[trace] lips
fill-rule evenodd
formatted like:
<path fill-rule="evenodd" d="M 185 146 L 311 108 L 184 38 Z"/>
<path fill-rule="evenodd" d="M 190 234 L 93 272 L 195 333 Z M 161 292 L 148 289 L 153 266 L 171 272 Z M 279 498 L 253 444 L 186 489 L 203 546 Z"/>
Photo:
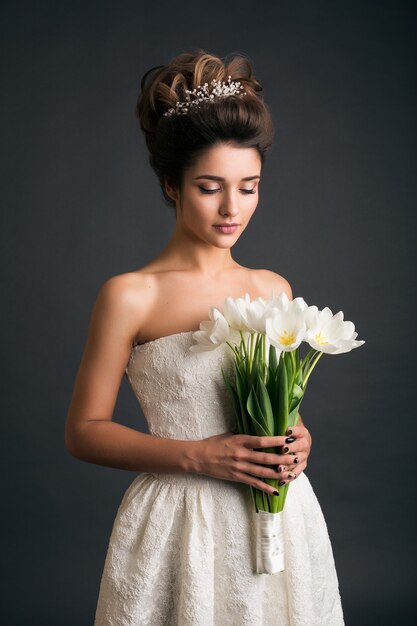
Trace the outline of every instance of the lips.
<path fill-rule="evenodd" d="M 236 224 L 216 225 L 212 226 L 219 232 L 223 233 L 224 234 L 231 234 L 235 232 L 239 225 L 239 224 L 234 223 Z"/>

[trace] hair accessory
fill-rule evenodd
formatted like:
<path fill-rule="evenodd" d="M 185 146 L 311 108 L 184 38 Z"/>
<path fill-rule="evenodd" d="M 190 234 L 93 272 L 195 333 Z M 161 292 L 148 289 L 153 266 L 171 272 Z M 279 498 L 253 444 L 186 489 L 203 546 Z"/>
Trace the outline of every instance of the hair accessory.
<path fill-rule="evenodd" d="M 244 88 L 239 81 L 231 81 L 231 77 L 229 74 L 227 82 L 213 79 L 210 84 L 214 86 L 210 93 L 208 84 L 207 82 L 199 86 L 192 90 L 185 90 L 191 99 L 187 101 L 177 101 L 175 107 L 167 110 L 162 116 L 170 116 L 174 114 L 187 114 L 190 107 L 196 106 L 203 101 L 212 101 L 218 98 L 223 98 L 232 95 L 246 95 L 246 91 L 240 92 Z"/>

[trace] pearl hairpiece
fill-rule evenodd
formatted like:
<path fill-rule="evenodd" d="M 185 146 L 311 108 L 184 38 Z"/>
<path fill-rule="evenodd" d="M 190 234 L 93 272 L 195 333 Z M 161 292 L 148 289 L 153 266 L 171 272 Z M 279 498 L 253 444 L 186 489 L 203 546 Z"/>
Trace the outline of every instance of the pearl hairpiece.
<path fill-rule="evenodd" d="M 200 102 L 207 100 L 212 101 L 216 98 L 227 97 L 231 95 L 246 95 L 246 91 L 240 93 L 243 87 L 239 81 L 231 81 L 231 77 L 229 74 L 227 82 L 214 79 L 211 81 L 211 85 L 214 85 L 210 94 L 208 84 L 207 82 L 199 86 L 192 90 L 185 90 L 189 97 L 194 97 L 194 100 L 184 101 L 177 101 L 175 107 L 167 110 L 162 116 L 170 116 L 174 114 L 187 114 L 190 107 L 199 105 Z"/>

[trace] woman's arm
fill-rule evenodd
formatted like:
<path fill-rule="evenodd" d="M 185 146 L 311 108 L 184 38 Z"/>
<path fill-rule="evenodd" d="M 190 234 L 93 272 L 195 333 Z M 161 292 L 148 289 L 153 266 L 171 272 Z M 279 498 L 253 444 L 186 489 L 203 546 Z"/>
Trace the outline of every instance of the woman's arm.
<path fill-rule="evenodd" d="M 134 471 L 174 472 L 189 470 L 189 456 L 195 442 L 165 439 L 137 431 L 112 421 L 115 404 L 137 329 L 145 318 L 151 290 L 145 276 L 138 277 L 127 274 L 109 278 L 100 288 L 91 316 L 87 339 L 76 378 L 65 426 L 65 445 L 72 455 L 82 460 L 106 466 Z"/>
<path fill-rule="evenodd" d="M 285 436 L 263 437 L 225 433 L 200 440 L 176 440 L 158 437 L 140 432 L 112 421 L 112 416 L 122 378 L 131 352 L 131 348 L 138 325 L 146 319 L 145 311 L 149 309 L 150 290 L 144 277 L 140 297 L 138 299 L 138 280 L 135 276 L 135 285 L 127 274 L 109 279 L 101 288 L 93 308 L 87 339 L 76 378 L 65 427 L 65 444 L 71 454 L 80 459 L 105 466 L 141 472 L 146 471 L 159 473 L 186 472 L 207 474 L 222 479 L 245 483 L 271 494 L 275 489 L 260 478 L 282 478 L 283 474 L 277 469 L 280 464 L 290 467 L 296 457 L 302 469 L 306 457 L 304 426 L 294 427 L 300 430 L 293 443 L 288 443 Z M 288 444 L 288 453 L 277 454 L 262 452 L 261 448 L 282 447 Z"/>

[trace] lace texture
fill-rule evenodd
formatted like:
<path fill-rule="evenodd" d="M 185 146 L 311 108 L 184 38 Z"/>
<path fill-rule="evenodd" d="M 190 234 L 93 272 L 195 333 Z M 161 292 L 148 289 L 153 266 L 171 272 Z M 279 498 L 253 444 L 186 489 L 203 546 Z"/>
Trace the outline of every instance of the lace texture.
<path fill-rule="evenodd" d="M 285 540 L 285 571 L 270 575 L 256 573 L 254 510 L 249 486 L 243 483 L 218 479 L 203 475 L 178 473 L 162 474 L 143 472 L 135 478 L 124 494 L 113 525 L 101 580 L 94 626 L 340 626 L 344 624 L 336 571 L 327 528 L 319 505 L 305 472 L 290 485 L 283 516 L 283 529 Z M 151 434 L 166 438 L 195 440 L 234 430 L 235 424 L 231 402 L 224 384 L 221 368 L 230 373 L 233 369 L 231 350 L 226 344 L 211 352 L 195 353 L 188 350 L 193 341 L 192 331 L 159 338 L 133 348 L 125 373 L 145 416 Z"/>

